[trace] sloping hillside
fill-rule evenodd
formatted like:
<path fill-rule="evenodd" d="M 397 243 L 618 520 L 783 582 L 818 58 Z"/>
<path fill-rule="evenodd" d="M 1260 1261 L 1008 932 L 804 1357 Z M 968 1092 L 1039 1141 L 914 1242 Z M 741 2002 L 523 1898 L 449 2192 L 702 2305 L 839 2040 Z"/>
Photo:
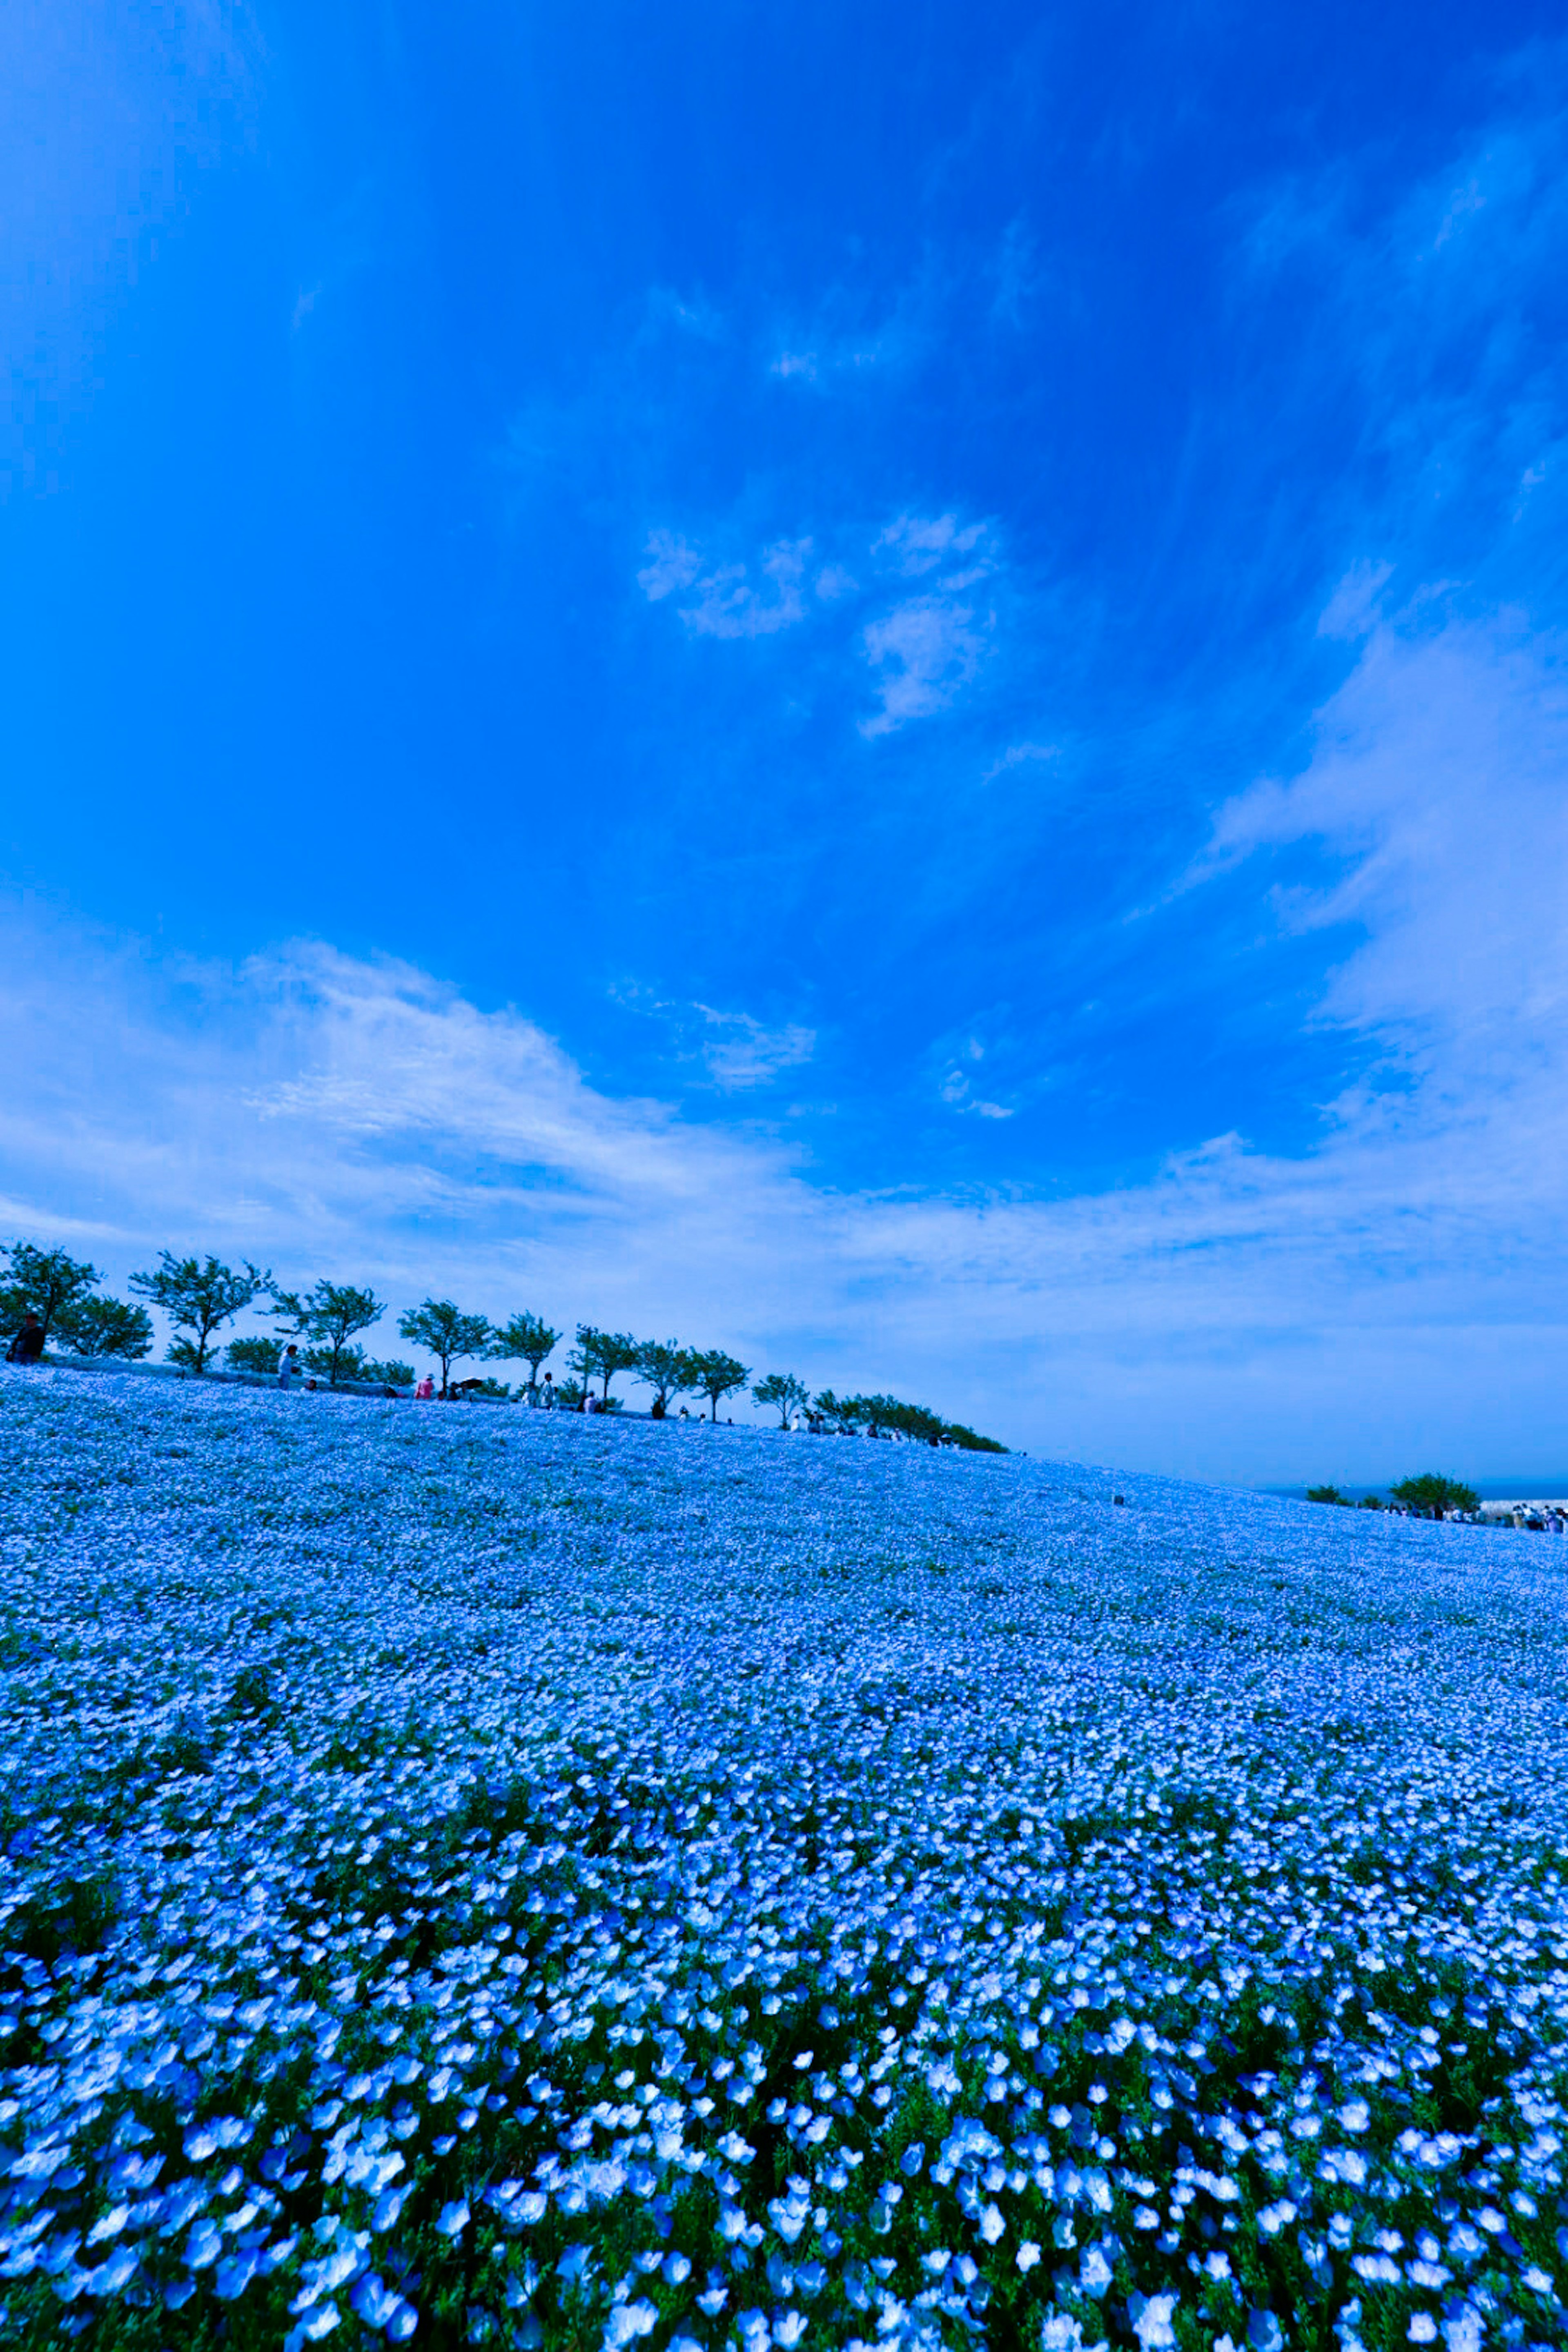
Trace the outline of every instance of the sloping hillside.
<path fill-rule="evenodd" d="M 1123 1477 L 1028 1462 L 701 1427 L 262 1394 L 45 1373 L 0 1376 L 6 1460 L 0 1633 L 5 1859 L 0 1883 L 0 2289 L 6 2344 L 504 2343 L 617 2347 L 1233 2345 L 1559 2344 L 1568 1948 L 1566 1598 L 1551 1543 Z"/>

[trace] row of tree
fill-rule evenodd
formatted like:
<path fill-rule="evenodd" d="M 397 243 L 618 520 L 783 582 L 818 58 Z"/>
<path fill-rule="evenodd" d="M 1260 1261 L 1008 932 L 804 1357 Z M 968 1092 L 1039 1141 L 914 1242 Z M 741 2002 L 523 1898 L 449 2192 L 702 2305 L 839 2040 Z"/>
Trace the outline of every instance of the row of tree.
<path fill-rule="evenodd" d="M 129 1289 L 163 1312 L 174 1328 L 167 1360 L 198 1376 L 213 1364 L 224 1328 L 259 1301 L 268 1301 L 275 1335 L 236 1338 L 223 1350 L 231 1370 L 273 1373 L 283 1348 L 292 1341 L 309 1372 L 332 1386 L 368 1381 L 398 1389 L 413 1385 L 413 1366 L 367 1356 L 360 1339 L 389 1311 L 372 1288 L 320 1280 L 307 1291 L 289 1291 L 248 1260 L 233 1268 L 212 1256 L 181 1258 L 165 1250 L 153 1269 L 130 1276 Z M 41 1329 L 40 1346 L 55 1337 L 76 1354 L 137 1360 L 150 1353 L 153 1331 L 146 1306 L 100 1296 L 100 1271 L 59 1250 L 19 1241 L 2 1252 L 8 1265 L 0 1290 L 0 1328 L 15 1333 L 30 1316 Z M 579 1324 L 557 1396 L 565 1406 L 581 1406 L 597 1390 L 598 1409 L 617 1410 L 611 1384 L 622 1374 L 633 1375 L 652 1391 L 654 1417 L 663 1418 L 679 1397 L 701 1398 L 715 1422 L 721 1401 L 747 1388 L 752 1370 L 722 1349 L 701 1349 Z M 398 1333 L 438 1360 L 442 1397 L 454 1393 L 453 1368 L 465 1362 L 504 1361 L 528 1365 L 524 1398 L 539 1399 L 542 1370 L 565 1335 L 536 1315 L 521 1311 L 499 1326 L 445 1299 L 427 1298 L 398 1318 Z M 784 1428 L 804 1414 L 816 1426 L 998 1453 L 1007 1449 L 928 1410 L 885 1396 L 837 1398 L 830 1390 L 815 1398 L 793 1373 L 768 1373 L 750 1390 L 757 1403 L 778 1411 Z M 457 1385 L 505 1397 L 507 1388 L 480 1375 Z"/>
<path fill-rule="evenodd" d="M 1388 1488 L 1392 1502 L 1416 1516 L 1442 1517 L 1450 1508 L 1471 1513 L 1479 1511 L 1480 1499 L 1475 1488 L 1440 1474 L 1426 1473 L 1404 1479 Z M 1355 1507 L 1355 1498 L 1329 1483 L 1307 1489 L 1307 1501 Z M 1377 1509 L 1383 1507 L 1375 1496 L 1362 1496 L 1360 1507 Z"/>

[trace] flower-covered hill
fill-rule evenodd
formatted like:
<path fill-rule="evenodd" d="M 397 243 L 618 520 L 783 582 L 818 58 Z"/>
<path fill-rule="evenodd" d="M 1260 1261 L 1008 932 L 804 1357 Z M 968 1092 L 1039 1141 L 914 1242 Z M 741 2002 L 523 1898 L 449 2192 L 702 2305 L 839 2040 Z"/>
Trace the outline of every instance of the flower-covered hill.
<path fill-rule="evenodd" d="M 44 1372 L 0 1376 L 6 1465 L 0 1596 L 0 2338 L 8 2345 L 301 2347 L 310 2341 L 720 2347 L 898 2346 L 1559 2346 L 1568 2335 L 1563 2154 L 1568 2070 L 1568 1588 L 1549 1542 L 1136 1480 L 996 1458 L 702 1427 L 291 1396 Z"/>

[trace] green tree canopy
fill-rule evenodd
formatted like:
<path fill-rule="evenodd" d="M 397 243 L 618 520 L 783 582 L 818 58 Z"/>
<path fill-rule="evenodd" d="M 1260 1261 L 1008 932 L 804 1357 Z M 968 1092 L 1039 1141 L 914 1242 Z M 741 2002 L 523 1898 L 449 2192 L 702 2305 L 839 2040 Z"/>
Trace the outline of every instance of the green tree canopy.
<path fill-rule="evenodd" d="M 398 1329 L 402 1337 L 425 1349 L 441 1363 L 441 1396 L 446 1397 L 449 1391 L 450 1366 L 457 1360 L 485 1356 L 493 1335 L 489 1320 L 482 1316 L 464 1313 L 452 1301 L 426 1299 L 399 1318 Z"/>
<path fill-rule="evenodd" d="M 907 1437 L 967 1451 L 1005 1454 L 1008 1450 L 1001 1442 L 982 1435 L 966 1425 L 945 1421 L 929 1409 L 881 1395 L 850 1397 L 841 1400 L 830 1390 L 821 1392 L 815 1402 L 815 1410 L 834 1427 L 841 1431 L 868 1429 L 874 1433 L 885 1429 L 894 1430 Z"/>
<path fill-rule="evenodd" d="M 793 1412 L 809 1402 L 809 1391 L 794 1374 L 771 1373 L 754 1385 L 752 1392 L 757 1403 L 778 1408 L 781 1427 L 787 1428 Z"/>
<path fill-rule="evenodd" d="M 274 1289 L 271 1294 L 286 1336 L 309 1342 L 305 1357 L 312 1371 L 325 1376 L 334 1387 L 340 1379 L 358 1376 L 342 1369 L 345 1352 L 357 1334 L 371 1328 L 386 1312 L 386 1303 L 378 1299 L 372 1289 L 319 1280 L 308 1293 L 300 1294 Z"/>
<path fill-rule="evenodd" d="M 88 1262 L 75 1260 L 63 1248 L 45 1249 L 30 1242 L 17 1241 L 2 1251 L 7 1262 L 5 1278 L 0 1285 L 0 1326 L 8 1333 L 19 1328 L 27 1313 L 37 1315 L 46 1343 L 67 1313 L 91 1292 L 101 1279 L 99 1271 Z"/>
<path fill-rule="evenodd" d="M 205 1370 L 216 1331 L 253 1303 L 258 1295 L 272 1290 L 271 1276 L 245 1260 L 238 1269 L 229 1267 L 209 1254 L 203 1262 L 193 1255 L 181 1259 L 164 1249 L 153 1272 L 132 1275 L 129 1286 L 167 1314 L 177 1334 L 168 1351 L 168 1360 L 199 1375 Z"/>
<path fill-rule="evenodd" d="M 1347 1503 L 1351 1500 L 1349 1495 L 1342 1495 L 1337 1486 L 1309 1486 L 1307 1490 L 1307 1499 L 1309 1503 Z"/>
<path fill-rule="evenodd" d="M 602 1398 L 608 1402 L 611 1380 L 619 1372 L 636 1370 L 639 1354 L 639 1344 L 630 1334 L 604 1331 L 591 1326 L 577 1326 L 575 1347 L 569 1360 L 569 1368 L 579 1375 L 585 1384 L 596 1378 L 603 1380 Z"/>
<path fill-rule="evenodd" d="M 96 1359 L 142 1360 L 149 1354 L 153 1342 L 153 1325 L 145 1307 L 110 1297 L 86 1297 L 76 1299 L 61 1310 L 58 1327 L 61 1338 L 75 1354 Z"/>
<path fill-rule="evenodd" d="M 1479 1507 L 1479 1496 L 1473 1488 L 1463 1483 L 1435 1473 L 1426 1473 L 1404 1479 L 1389 1489 L 1394 1499 L 1415 1511 L 1440 1513 L 1448 1508 L 1475 1512 Z"/>
<path fill-rule="evenodd" d="M 977 1433 L 964 1424 L 949 1423 L 944 1424 L 943 1444 L 963 1450 L 1003 1454 L 1010 1450 L 1001 1442 Z"/>
<path fill-rule="evenodd" d="M 724 1396 L 745 1386 L 750 1378 L 750 1370 L 726 1352 L 719 1349 L 690 1352 L 688 1360 L 694 1376 L 689 1384 L 693 1390 L 708 1397 L 710 1402 L 710 1417 L 716 1423 L 718 1402 Z"/>
<path fill-rule="evenodd" d="M 652 1340 L 640 1343 L 634 1369 L 638 1378 L 655 1392 L 655 1412 L 663 1415 L 673 1397 L 691 1391 L 697 1386 L 689 1353 L 674 1339 L 663 1342 Z"/>
<path fill-rule="evenodd" d="M 540 1318 L 529 1312 L 520 1312 L 494 1331 L 490 1354 L 497 1360 L 526 1362 L 530 1368 L 530 1389 L 537 1384 L 541 1366 L 553 1350 L 563 1334 Z"/>
<path fill-rule="evenodd" d="M 378 1360 L 366 1356 L 357 1345 L 351 1345 L 343 1349 L 338 1371 L 338 1381 L 353 1381 L 401 1388 L 412 1388 L 416 1378 L 414 1367 L 401 1360 Z M 307 1350 L 306 1362 L 311 1371 L 320 1371 L 318 1360 L 321 1350 Z"/>

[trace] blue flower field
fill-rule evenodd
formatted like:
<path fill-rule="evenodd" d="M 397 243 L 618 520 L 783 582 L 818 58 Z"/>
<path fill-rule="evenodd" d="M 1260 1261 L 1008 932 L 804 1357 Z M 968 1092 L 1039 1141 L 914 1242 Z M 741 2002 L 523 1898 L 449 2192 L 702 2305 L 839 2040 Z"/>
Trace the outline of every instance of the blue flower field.
<path fill-rule="evenodd" d="M 0 1375 L 6 1463 L 0 1599 L 0 2339 L 8 2347 L 552 2346 L 756 2352 L 770 2347 L 1560 2347 L 1568 2337 L 1563 2140 L 1568 2076 L 1568 1545 L 1140 1479 L 1005 1459 L 731 1429 L 298 1396 L 45 1371 Z"/>

